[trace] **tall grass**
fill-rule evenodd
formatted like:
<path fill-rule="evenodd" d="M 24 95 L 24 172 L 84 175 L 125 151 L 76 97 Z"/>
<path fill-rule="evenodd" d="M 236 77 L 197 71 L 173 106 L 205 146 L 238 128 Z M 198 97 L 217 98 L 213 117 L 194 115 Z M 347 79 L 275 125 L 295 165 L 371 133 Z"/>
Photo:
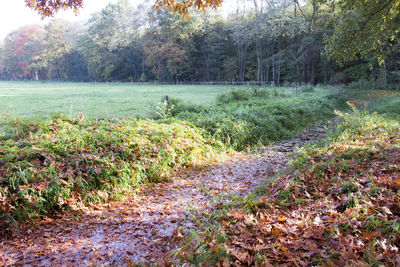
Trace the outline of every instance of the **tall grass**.
<path fill-rule="evenodd" d="M 107 120 L 97 121 L 71 118 L 64 116 L 58 116 L 47 120 L 9 120 L 1 122 L 0 149 L 0 207 L 2 219 L 19 221 L 38 218 L 51 214 L 69 206 L 76 201 L 85 202 L 112 200 L 144 183 L 156 182 L 168 180 L 173 172 L 182 167 L 195 165 L 213 157 L 225 149 L 222 144 L 211 139 L 204 138 L 201 131 L 184 123 L 172 122 L 167 124 L 148 120 Z"/>
<path fill-rule="evenodd" d="M 300 93 L 295 95 L 291 92 L 285 91 L 280 92 L 276 90 L 261 90 L 255 94 L 249 90 L 235 90 L 218 96 L 216 105 L 209 107 L 198 107 L 179 105 L 172 115 L 181 120 L 191 122 L 196 126 L 205 130 L 211 137 L 221 141 L 238 150 L 243 150 L 252 147 L 266 145 L 274 141 L 290 138 L 301 129 L 320 120 L 325 119 L 334 115 L 334 111 L 340 101 L 333 97 L 328 90 L 323 91 L 313 92 L 313 90 L 305 90 Z"/>

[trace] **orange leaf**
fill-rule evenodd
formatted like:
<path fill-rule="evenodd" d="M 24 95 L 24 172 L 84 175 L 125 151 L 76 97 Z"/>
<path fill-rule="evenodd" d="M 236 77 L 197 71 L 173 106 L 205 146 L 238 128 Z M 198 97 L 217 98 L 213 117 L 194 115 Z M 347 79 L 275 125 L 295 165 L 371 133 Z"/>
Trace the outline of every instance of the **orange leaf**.
<path fill-rule="evenodd" d="M 279 222 L 283 222 L 287 221 L 286 217 L 284 216 L 280 217 L 278 219 Z"/>

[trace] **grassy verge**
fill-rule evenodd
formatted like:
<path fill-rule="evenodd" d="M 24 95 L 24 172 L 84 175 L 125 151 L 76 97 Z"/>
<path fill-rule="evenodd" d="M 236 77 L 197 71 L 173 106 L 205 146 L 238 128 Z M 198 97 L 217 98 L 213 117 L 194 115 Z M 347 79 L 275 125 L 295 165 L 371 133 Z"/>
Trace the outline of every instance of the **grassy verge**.
<path fill-rule="evenodd" d="M 0 126 L 0 223 L 13 222 L 39 218 L 52 214 L 77 202 L 105 201 L 118 198 L 122 194 L 128 192 L 140 184 L 167 180 L 173 172 L 179 168 L 198 164 L 204 160 L 209 159 L 225 148 L 222 144 L 209 139 L 205 139 L 199 130 L 180 122 L 160 123 L 148 120 L 87 121 L 60 116 L 47 120 L 6 120 Z"/>
<path fill-rule="evenodd" d="M 290 138 L 301 129 L 316 122 L 330 117 L 334 115 L 334 111 L 338 106 L 341 100 L 337 97 L 338 93 L 328 89 L 318 88 L 304 87 L 295 95 L 292 90 L 261 89 L 256 92 L 248 90 L 234 90 L 230 92 L 219 96 L 216 105 L 211 107 L 191 106 L 186 106 L 179 102 L 173 102 L 174 107 L 170 114 L 181 120 L 188 121 L 200 128 L 204 129 L 211 137 L 223 142 L 237 150 L 244 150 L 252 147 L 266 145 L 274 141 Z"/>
<path fill-rule="evenodd" d="M 301 153 L 295 159 L 291 170 L 276 177 L 266 186 L 251 195 L 228 205 L 220 203 L 221 209 L 211 214 L 200 214 L 197 219 L 199 230 L 193 232 L 186 245 L 176 252 L 177 256 L 192 263 L 225 264 L 232 262 L 241 265 L 247 265 L 265 263 L 276 264 L 378 266 L 395 266 L 400 259 L 398 253 L 400 242 L 400 127 L 398 114 L 383 115 L 356 111 L 352 113 L 342 114 L 343 122 L 335 133 L 328 139 L 324 145 L 311 147 Z"/>

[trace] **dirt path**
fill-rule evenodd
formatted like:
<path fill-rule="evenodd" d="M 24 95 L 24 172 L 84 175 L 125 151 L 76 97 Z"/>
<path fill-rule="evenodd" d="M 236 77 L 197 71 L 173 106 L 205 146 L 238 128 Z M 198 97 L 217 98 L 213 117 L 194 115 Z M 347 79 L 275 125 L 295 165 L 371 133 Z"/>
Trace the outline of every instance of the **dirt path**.
<path fill-rule="evenodd" d="M 49 219 L 41 224 L 22 231 L 8 240 L 0 240 L 0 266 L 18 265 L 29 266 L 82 266 L 93 265 L 110 266 L 108 265 L 129 266 L 140 262 L 153 263 L 162 260 L 166 253 L 176 247 L 179 227 L 191 227 L 191 222 L 187 220 L 186 209 L 190 206 L 197 208 L 207 207 L 209 199 L 205 196 L 204 191 L 212 195 L 230 192 L 230 193 L 245 194 L 264 182 L 264 178 L 286 167 L 290 153 L 296 148 L 308 142 L 322 138 L 327 131 L 325 125 L 320 125 L 306 131 L 297 138 L 279 143 L 273 146 L 262 149 L 257 153 L 251 154 L 238 154 L 217 165 L 201 170 L 183 170 L 176 175 L 171 182 L 153 185 L 143 189 L 143 193 L 133 196 L 123 202 L 115 202 L 105 205 L 101 205 L 84 213 L 77 222 L 67 215 L 54 219 Z"/>

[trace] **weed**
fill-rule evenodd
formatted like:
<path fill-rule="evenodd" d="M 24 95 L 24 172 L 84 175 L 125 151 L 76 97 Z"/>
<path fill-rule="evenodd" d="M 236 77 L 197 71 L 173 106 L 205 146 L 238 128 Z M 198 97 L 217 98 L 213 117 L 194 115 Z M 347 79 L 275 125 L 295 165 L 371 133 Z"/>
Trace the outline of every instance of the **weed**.
<path fill-rule="evenodd" d="M 237 89 L 229 92 L 230 93 L 221 94 L 218 96 L 217 97 L 217 103 L 222 104 L 227 104 L 233 102 L 241 101 L 245 101 L 250 99 L 251 95 L 249 92 L 249 90 L 241 90 Z"/>

